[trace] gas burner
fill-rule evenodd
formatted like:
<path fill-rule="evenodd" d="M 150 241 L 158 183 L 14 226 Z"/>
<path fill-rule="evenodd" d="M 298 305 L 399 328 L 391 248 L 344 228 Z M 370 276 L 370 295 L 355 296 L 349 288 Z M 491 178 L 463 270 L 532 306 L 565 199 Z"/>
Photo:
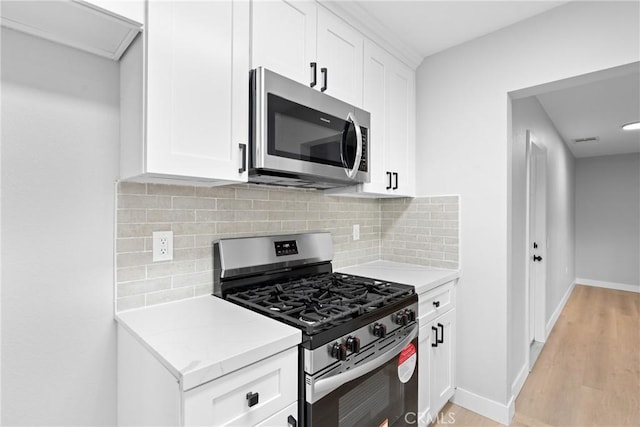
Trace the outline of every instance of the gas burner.
<path fill-rule="evenodd" d="M 275 316 L 302 329 L 309 335 L 315 334 L 375 310 L 414 293 L 412 287 L 403 285 L 339 273 L 323 273 L 284 280 L 269 284 L 262 284 L 253 288 L 230 293 L 227 297 L 235 302 L 261 312 Z"/>

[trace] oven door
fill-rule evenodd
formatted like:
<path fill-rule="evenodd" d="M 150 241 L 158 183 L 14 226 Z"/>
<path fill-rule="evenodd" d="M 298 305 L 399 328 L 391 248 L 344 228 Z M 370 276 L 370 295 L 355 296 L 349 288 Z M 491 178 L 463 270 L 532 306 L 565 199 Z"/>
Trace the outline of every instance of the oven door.
<path fill-rule="evenodd" d="M 371 360 L 367 360 L 362 366 L 355 367 L 325 379 L 320 378 L 312 381 L 311 394 L 306 396 L 305 409 L 305 422 L 307 427 L 351 427 L 362 426 L 383 427 L 415 425 L 418 408 L 418 368 L 417 364 L 418 356 L 417 327 L 389 350 Z"/>

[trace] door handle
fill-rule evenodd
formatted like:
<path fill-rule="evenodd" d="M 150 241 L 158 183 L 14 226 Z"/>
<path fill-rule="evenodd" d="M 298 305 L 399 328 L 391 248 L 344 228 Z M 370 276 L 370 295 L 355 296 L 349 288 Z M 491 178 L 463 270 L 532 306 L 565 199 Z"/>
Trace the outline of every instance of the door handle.
<path fill-rule="evenodd" d="M 395 177 L 395 184 L 392 189 L 394 190 L 398 189 L 398 174 L 397 172 L 393 172 L 393 176 Z"/>
<path fill-rule="evenodd" d="M 435 331 L 435 341 L 430 345 L 433 347 L 437 347 L 439 342 L 438 337 L 438 329 L 434 326 L 431 327 L 431 328 L 434 333 Z"/>
<path fill-rule="evenodd" d="M 392 188 L 392 173 L 390 172 L 386 172 L 386 173 L 388 177 L 388 184 L 386 188 L 386 190 L 388 190 Z"/>
<path fill-rule="evenodd" d="M 542 261 L 542 257 L 537 255 L 534 255 L 533 257 L 533 261 L 536 262 L 540 262 Z"/>
<path fill-rule="evenodd" d="M 239 144 L 239 146 L 241 153 L 241 166 L 238 170 L 239 173 L 244 173 L 247 169 L 246 152 L 247 144 Z"/>
<path fill-rule="evenodd" d="M 346 121 L 350 121 L 353 125 L 355 131 L 357 144 L 356 149 L 356 156 L 354 162 L 353 168 L 349 169 L 349 166 L 346 158 L 345 157 L 345 147 L 346 135 L 344 134 L 341 142 L 342 146 L 341 155 L 341 160 L 344 168 L 347 175 L 350 179 L 354 179 L 359 169 L 360 164 L 362 157 L 363 145 L 362 136 L 362 132 L 358 122 L 355 116 L 349 113 Z"/>
<path fill-rule="evenodd" d="M 321 72 L 323 75 L 323 86 L 321 87 L 321 91 L 323 92 L 327 90 L 328 86 L 328 69 L 323 67 L 322 69 L 321 67 Z"/>
<path fill-rule="evenodd" d="M 438 337 L 436 340 L 438 344 L 444 343 L 444 325 L 440 323 L 437 324 L 437 325 L 440 330 L 440 336 L 439 340 Z"/>
<path fill-rule="evenodd" d="M 311 71 L 311 78 L 310 87 L 312 87 L 316 86 L 317 82 L 317 64 L 316 62 L 312 62 L 310 63 Z"/>

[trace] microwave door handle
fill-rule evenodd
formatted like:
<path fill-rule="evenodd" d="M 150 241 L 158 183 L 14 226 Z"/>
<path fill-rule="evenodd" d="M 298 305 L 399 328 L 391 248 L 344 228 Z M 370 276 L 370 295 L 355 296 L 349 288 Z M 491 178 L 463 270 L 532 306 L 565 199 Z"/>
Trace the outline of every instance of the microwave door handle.
<path fill-rule="evenodd" d="M 357 120 L 353 114 L 349 113 L 347 120 L 353 123 L 356 134 L 356 140 L 357 144 L 356 151 L 356 155 L 353 167 L 350 169 L 345 158 L 343 156 L 342 161 L 347 177 L 353 180 L 358 172 L 362 156 L 362 134 L 361 129 Z M 343 138 L 341 143 L 345 144 L 347 138 Z M 344 153 L 344 148 L 343 146 L 341 152 Z"/>
<path fill-rule="evenodd" d="M 407 336 L 389 350 L 366 363 L 331 377 L 321 379 L 315 382 L 313 386 L 312 396 L 308 396 L 313 399 L 313 403 L 330 393 L 342 385 L 376 369 L 400 354 L 400 351 L 413 341 L 418 336 L 418 327 L 416 323 L 413 329 L 409 332 Z"/>

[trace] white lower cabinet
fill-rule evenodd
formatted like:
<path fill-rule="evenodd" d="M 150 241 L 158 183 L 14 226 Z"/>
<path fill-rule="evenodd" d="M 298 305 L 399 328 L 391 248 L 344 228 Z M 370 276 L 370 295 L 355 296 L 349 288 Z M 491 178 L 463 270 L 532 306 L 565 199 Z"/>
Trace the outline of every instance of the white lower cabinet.
<path fill-rule="evenodd" d="M 286 408 L 282 410 L 265 420 L 256 425 L 255 427 L 298 427 L 297 414 L 298 408 L 297 401 Z"/>
<path fill-rule="evenodd" d="M 455 297 L 452 281 L 426 294 L 419 296 L 421 305 L 420 317 L 419 346 L 419 392 L 418 397 L 419 425 L 427 426 L 436 420 L 439 412 L 455 392 L 456 320 Z M 440 297 L 447 297 L 447 303 L 443 311 L 426 313 L 422 309 L 422 300 L 429 300 L 434 307 L 440 301 Z"/>
<path fill-rule="evenodd" d="M 297 425 L 297 398 L 298 350 L 294 347 L 188 390 L 183 390 L 181 381 L 175 378 L 153 355 L 125 330 L 118 328 L 118 426 L 259 426 L 263 427 Z"/>

